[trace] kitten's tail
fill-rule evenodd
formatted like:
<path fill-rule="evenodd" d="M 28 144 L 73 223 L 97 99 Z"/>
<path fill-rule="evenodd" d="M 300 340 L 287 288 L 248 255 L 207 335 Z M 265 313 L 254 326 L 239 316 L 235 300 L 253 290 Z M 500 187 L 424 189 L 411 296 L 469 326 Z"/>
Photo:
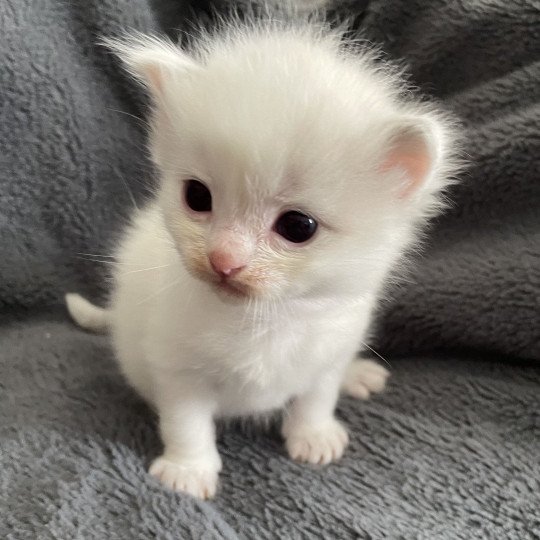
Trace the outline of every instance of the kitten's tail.
<path fill-rule="evenodd" d="M 98 333 L 107 333 L 110 327 L 110 312 L 91 303 L 80 295 L 76 293 L 66 293 L 65 298 L 66 306 L 71 316 L 76 323 L 83 328 Z"/>

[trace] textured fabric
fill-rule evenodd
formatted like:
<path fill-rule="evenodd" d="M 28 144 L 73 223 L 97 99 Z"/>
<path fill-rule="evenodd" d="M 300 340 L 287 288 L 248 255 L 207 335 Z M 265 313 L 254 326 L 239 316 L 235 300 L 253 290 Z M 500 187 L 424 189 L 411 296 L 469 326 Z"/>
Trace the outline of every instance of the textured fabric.
<path fill-rule="evenodd" d="M 441 0 L 372 0 L 360 24 L 365 38 L 381 45 L 391 58 L 404 58 L 410 67 L 413 82 L 426 92 L 442 100 L 444 105 L 459 116 L 465 126 L 464 151 L 470 167 L 458 186 L 450 192 L 453 208 L 437 221 L 427 242 L 425 257 L 419 261 L 410 276 L 412 283 L 406 283 L 392 293 L 393 300 L 381 317 L 380 342 L 385 350 L 404 353 L 434 347 L 473 347 L 538 359 L 540 355 L 540 8 L 537 0 L 492 0 L 488 2 Z"/>
<path fill-rule="evenodd" d="M 534 0 L 475 2 L 400 0 L 344 1 L 337 13 L 354 16 L 360 35 L 382 46 L 390 58 L 404 58 L 410 66 L 413 82 L 437 97 L 462 118 L 467 130 L 464 149 L 472 162 L 460 185 L 452 190 L 453 209 L 437 221 L 427 242 L 425 254 L 401 286 L 393 290 L 382 314 L 376 344 L 389 353 L 405 353 L 438 347 L 472 347 L 531 358 L 540 358 L 540 329 L 538 310 L 540 303 L 540 109 L 539 105 L 540 55 L 539 37 L 540 13 Z M 164 31 L 176 38 L 187 13 L 207 11 L 208 3 L 165 0 L 90 0 L 83 2 L 7 0 L 0 4 L 0 50 L 2 54 L 0 145 L 0 246 L 0 301 L 3 306 L 41 306 L 57 302 L 67 288 L 89 293 L 104 292 L 107 264 L 88 261 L 95 254 L 111 254 L 118 228 L 133 207 L 132 195 L 140 204 L 152 184 L 150 166 L 144 155 L 144 123 L 129 115 L 145 118 L 145 105 L 138 88 L 119 69 L 113 58 L 96 44 L 96 36 L 130 28 L 146 31 Z"/>
<path fill-rule="evenodd" d="M 523 540 L 540 537 L 538 436 L 539 363 L 525 364 L 519 357 L 540 359 L 539 196 L 539 13 L 534 1 L 368 0 L 343 2 L 340 13 L 353 13 L 359 34 L 382 45 L 391 58 L 406 57 L 415 82 L 460 115 L 467 128 L 465 149 L 472 161 L 461 185 L 452 190 L 453 209 L 435 223 L 422 259 L 382 312 L 378 343 L 389 354 L 442 347 L 475 348 L 513 355 L 504 359 L 470 353 L 460 359 L 452 355 L 394 360 L 389 392 L 365 404 L 343 398 L 339 412 L 351 429 L 352 445 L 341 462 L 322 470 L 289 462 L 276 432 L 250 428 L 246 434 L 233 425 L 221 433 L 219 447 L 225 463 L 216 502 L 204 503 L 162 490 L 144 471 L 160 450 L 154 416 L 120 379 L 106 338 L 87 335 L 66 322 L 64 311 L 33 319 L 19 309 L 51 306 L 69 289 L 98 295 L 106 291 L 106 264 L 86 260 L 111 251 L 118 225 L 151 193 L 152 171 L 145 157 L 143 121 L 146 101 L 109 55 L 95 45 L 96 35 L 114 33 L 123 28 L 164 31 L 175 37 L 186 16 L 208 5 L 169 0 L 39 0 L 3 0 L 0 4 L 0 374 L 0 537 L 12 540 L 56 539 L 301 538 L 418 538 L 435 539 L 508 538 Z"/>
<path fill-rule="evenodd" d="M 101 539 L 278 538 L 388 538 L 463 539 L 508 538 L 526 540 L 540 536 L 540 463 L 538 459 L 540 368 L 536 365 L 512 365 L 475 357 L 458 360 L 454 358 L 395 360 L 389 391 L 367 403 L 343 397 L 338 413 L 351 428 L 351 445 L 341 462 L 322 469 L 291 463 L 275 430 L 250 429 L 243 433 L 232 425 L 221 431 L 219 447 L 224 463 L 220 490 L 215 502 L 201 502 L 165 491 L 144 470 L 160 450 L 154 415 L 125 385 L 114 364 L 106 338 L 87 335 L 60 319 L 47 321 L 15 322 L 3 328 L 0 392 L 0 537 L 11 540 L 58 539 Z"/>
<path fill-rule="evenodd" d="M 136 91 L 126 85 L 110 55 L 96 44 L 97 35 L 118 32 L 120 27 L 133 27 L 149 31 L 157 29 L 147 0 L 74 2 L 53 0 L 8 0 L 0 3 L 0 52 L 2 56 L 0 86 L 0 187 L 2 196 L 0 202 L 0 302 L 3 307 L 45 305 L 59 300 L 67 287 L 96 290 L 96 283 L 103 283 L 103 266 L 85 260 L 80 253 L 110 253 L 116 231 L 133 206 L 129 194 L 142 195 L 148 166 L 143 160 L 144 139 L 141 122 L 128 115 L 136 113 Z"/>

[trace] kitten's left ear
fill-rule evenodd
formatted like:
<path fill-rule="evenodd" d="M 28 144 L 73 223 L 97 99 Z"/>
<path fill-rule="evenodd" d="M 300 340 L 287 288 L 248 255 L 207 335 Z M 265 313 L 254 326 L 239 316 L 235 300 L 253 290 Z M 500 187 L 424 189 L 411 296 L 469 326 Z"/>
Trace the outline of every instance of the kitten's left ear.
<path fill-rule="evenodd" d="M 403 174 L 403 183 L 398 192 L 399 198 L 406 199 L 410 198 L 424 188 L 429 186 L 430 181 L 437 166 L 442 158 L 443 140 L 443 131 L 434 119 L 424 116 L 412 116 L 403 119 L 392 127 L 389 143 L 389 149 L 385 155 L 380 168 L 381 172 L 397 171 Z"/>
<path fill-rule="evenodd" d="M 104 38 L 100 42 L 117 55 L 131 74 L 149 89 L 151 96 L 158 101 L 162 98 L 168 81 L 191 70 L 197 69 L 198 65 L 191 57 L 170 41 L 163 39 L 138 33 L 128 34 L 121 38 Z"/>

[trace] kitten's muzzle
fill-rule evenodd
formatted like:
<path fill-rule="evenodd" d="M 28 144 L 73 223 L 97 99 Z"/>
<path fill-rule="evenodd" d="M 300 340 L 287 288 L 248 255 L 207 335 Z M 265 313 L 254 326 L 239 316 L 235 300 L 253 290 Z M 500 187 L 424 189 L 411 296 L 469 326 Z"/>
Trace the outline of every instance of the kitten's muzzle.
<path fill-rule="evenodd" d="M 239 284 L 232 281 L 223 278 L 220 282 L 214 282 L 214 285 L 218 291 L 234 297 L 241 298 L 245 298 L 251 295 L 249 289 Z"/>
<path fill-rule="evenodd" d="M 223 281 L 233 277 L 242 271 L 246 266 L 245 264 L 226 253 L 220 252 L 213 252 L 209 254 L 209 259 L 210 265 L 213 270 L 221 279 Z"/>
<path fill-rule="evenodd" d="M 261 288 L 260 278 L 253 271 L 246 262 L 242 261 L 239 257 L 223 251 L 219 252 L 213 251 L 206 255 L 199 255 L 195 257 L 191 257 L 186 260 L 187 268 L 193 276 L 210 284 L 216 291 L 216 293 L 239 299 L 245 299 L 253 296 L 257 296 L 261 294 L 260 286 Z"/>
<path fill-rule="evenodd" d="M 208 269 L 201 277 L 211 283 L 219 293 L 224 293 L 228 296 L 232 296 L 240 298 L 249 296 L 251 290 L 236 277 L 247 267 L 240 258 L 227 252 L 215 250 L 208 255 Z"/>

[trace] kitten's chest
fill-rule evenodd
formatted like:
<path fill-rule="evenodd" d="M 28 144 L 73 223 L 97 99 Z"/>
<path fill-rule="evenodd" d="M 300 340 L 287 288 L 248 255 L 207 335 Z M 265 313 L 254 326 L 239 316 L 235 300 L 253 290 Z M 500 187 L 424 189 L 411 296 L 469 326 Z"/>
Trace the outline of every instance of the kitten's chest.
<path fill-rule="evenodd" d="M 244 327 L 240 326 L 208 329 L 205 341 L 206 345 L 204 353 L 214 362 L 218 361 L 233 371 L 241 373 L 249 380 L 264 380 L 270 383 L 274 378 L 279 379 L 295 373 L 308 357 L 312 359 L 311 364 L 315 364 L 314 352 L 327 338 L 320 332 L 316 332 L 312 327 L 298 321 L 294 323 L 288 322 L 269 323 L 265 322 Z"/>
<path fill-rule="evenodd" d="M 205 371 L 210 374 L 217 394 L 220 398 L 220 408 L 222 413 L 232 415 L 262 412 L 281 407 L 291 398 L 307 390 L 315 376 L 330 359 L 324 352 L 325 346 L 328 342 L 327 335 L 300 321 L 284 323 L 263 323 L 236 328 L 208 329 L 204 340 L 207 345 L 200 353 L 200 360 L 204 357 Z"/>
<path fill-rule="evenodd" d="M 238 414 L 267 411 L 284 406 L 287 401 L 308 389 L 315 375 L 321 368 L 321 362 L 314 354 L 313 341 L 308 339 L 306 334 L 302 333 L 295 335 L 273 335 L 270 331 L 269 335 L 260 336 L 249 345 L 231 347 L 231 353 L 225 360 L 223 376 L 215 379 L 220 391 L 222 411 L 226 414 Z"/>
<path fill-rule="evenodd" d="M 220 413 L 226 415 L 252 414 L 282 407 L 288 400 L 307 391 L 324 370 L 332 369 L 335 364 L 349 360 L 342 354 L 343 342 L 349 340 L 351 328 L 357 327 L 349 312 L 334 308 L 319 309 L 312 303 L 302 304 L 290 302 L 279 311 L 267 311 L 263 314 L 251 311 L 243 306 L 229 308 L 212 302 L 212 298 L 189 305 L 171 296 L 168 307 L 169 318 L 156 317 L 154 330 L 159 342 L 168 343 L 165 356 L 172 369 L 188 372 L 211 386 L 213 395 L 217 399 Z"/>

